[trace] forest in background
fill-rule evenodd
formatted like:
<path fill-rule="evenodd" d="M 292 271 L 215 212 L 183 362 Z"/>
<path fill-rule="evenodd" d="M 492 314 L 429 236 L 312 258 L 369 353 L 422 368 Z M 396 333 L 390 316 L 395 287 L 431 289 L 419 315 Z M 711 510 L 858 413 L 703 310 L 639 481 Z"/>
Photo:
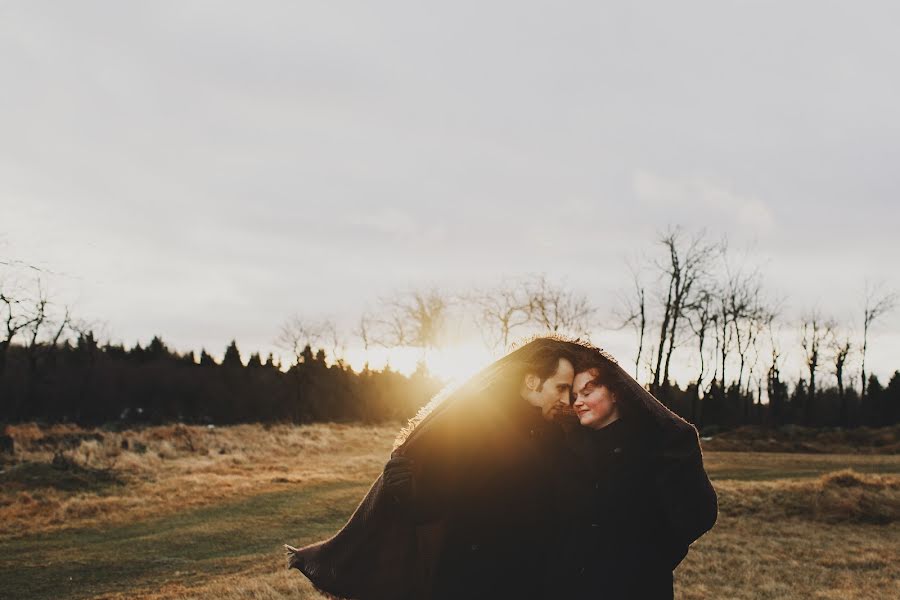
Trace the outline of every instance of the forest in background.
<path fill-rule="evenodd" d="M 93 424 L 114 421 L 162 423 L 175 420 L 196 423 L 355 421 L 375 422 L 408 418 L 444 384 L 428 370 L 426 357 L 467 326 L 497 355 L 520 337 L 549 332 L 585 337 L 599 327 L 633 331 L 636 351 L 632 360 L 619 360 L 667 406 L 706 431 L 743 425 L 888 426 L 900 421 L 900 371 L 883 381 L 867 370 L 866 361 L 875 328 L 898 306 L 898 295 L 882 286 L 864 285 L 858 318 L 839 320 L 817 308 L 788 310 L 786 302 L 764 286 L 764 269 L 705 233 L 673 228 L 659 233 L 651 253 L 630 258 L 632 277 L 606 315 L 588 296 L 542 274 L 503 279 L 489 287 L 468 290 L 414 289 L 379 298 L 375 306 L 361 315 L 353 329 L 341 329 L 333 319 L 295 313 L 283 321 L 277 343 L 291 359 L 251 354 L 244 360 L 235 341 L 228 346 L 221 361 L 207 352 L 176 352 L 157 335 L 146 346 L 117 344 L 99 335 L 97 324 L 78 319 L 47 292 L 48 273 L 21 262 L 0 259 L 0 421 L 19 422 L 31 420 Z M 417 349 L 423 359 L 409 377 L 390 368 L 353 370 L 343 357 L 349 339 L 367 351 L 372 347 Z M 787 356 L 802 365 L 803 375 L 792 379 L 784 375 Z M 688 375 L 686 383 L 674 379 L 677 362 Z"/>
<path fill-rule="evenodd" d="M 32 349 L 16 345 L 9 348 L 2 383 L 1 421 L 73 422 L 85 425 L 119 421 L 158 423 L 173 422 L 201 423 L 359 421 L 372 423 L 408 419 L 441 388 L 443 382 L 422 368 L 408 376 L 389 369 L 356 371 L 341 362 L 329 363 L 324 349 L 303 348 L 297 362 L 283 371 L 270 355 L 265 361 L 255 352 L 244 362 L 234 341 L 219 362 L 206 352 L 181 354 L 168 349 L 162 339 L 154 338 L 145 348 L 138 344 L 131 348 L 109 344 L 101 345 L 88 333 L 56 347 L 40 345 L 37 357 Z M 817 389 L 813 396 L 803 379 L 789 387 L 786 382 L 770 380 L 769 401 L 761 404 L 757 396 L 733 384 L 724 389 L 714 381 L 701 398 L 694 383 L 683 388 L 671 382 L 657 388 L 656 396 L 665 404 L 706 432 L 743 425 L 888 426 L 900 422 L 900 373 L 895 373 L 886 386 L 872 374 L 864 400 L 853 387 L 844 390 L 843 397 L 836 386 Z"/>

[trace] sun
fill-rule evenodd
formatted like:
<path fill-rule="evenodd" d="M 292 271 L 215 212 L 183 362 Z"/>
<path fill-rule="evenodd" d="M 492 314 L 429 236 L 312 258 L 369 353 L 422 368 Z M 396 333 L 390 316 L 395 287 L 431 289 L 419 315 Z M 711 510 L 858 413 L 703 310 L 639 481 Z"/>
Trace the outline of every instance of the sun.
<path fill-rule="evenodd" d="M 463 343 L 433 351 L 426 359 L 426 364 L 430 372 L 443 379 L 454 381 L 464 380 L 470 377 L 495 359 L 482 343 Z"/>
<path fill-rule="evenodd" d="M 390 348 L 376 347 L 366 351 L 361 348 L 348 349 L 346 359 L 349 365 L 355 370 L 359 371 L 368 363 L 370 369 L 379 370 L 389 365 L 392 370 L 408 375 L 416 371 L 420 362 L 424 360 L 428 372 L 437 377 L 448 382 L 466 379 L 495 359 L 483 344 L 475 342 L 464 342 L 453 345 L 424 351 L 420 348 L 401 346 Z"/>

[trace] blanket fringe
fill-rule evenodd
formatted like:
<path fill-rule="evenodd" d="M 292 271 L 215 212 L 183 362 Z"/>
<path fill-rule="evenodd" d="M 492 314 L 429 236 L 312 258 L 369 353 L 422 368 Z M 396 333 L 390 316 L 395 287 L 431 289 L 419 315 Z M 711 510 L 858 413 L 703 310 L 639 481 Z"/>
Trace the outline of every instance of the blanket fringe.
<path fill-rule="evenodd" d="M 297 554 L 300 549 L 284 543 L 288 564 L 287 565 L 288 569 L 295 568 L 302 571 L 296 563 Z M 321 589 L 313 583 L 314 589 L 320 594 L 329 600 L 352 600 L 354 599 L 337 596 Z"/>

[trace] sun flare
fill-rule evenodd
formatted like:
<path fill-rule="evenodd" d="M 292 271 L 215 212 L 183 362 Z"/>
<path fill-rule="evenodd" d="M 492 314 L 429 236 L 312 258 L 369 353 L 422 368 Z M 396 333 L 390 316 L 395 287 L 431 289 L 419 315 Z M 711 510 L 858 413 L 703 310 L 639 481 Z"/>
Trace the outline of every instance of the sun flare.
<path fill-rule="evenodd" d="M 358 371 L 368 364 L 369 368 L 379 370 L 388 366 L 393 370 L 408 375 L 416 371 L 420 363 L 424 362 L 429 373 L 447 381 L 457 381 L 467 378 L 491 362 L 496 359 L 481 343 L 473 342 L 460 344 L 424 351 L 420 348 L 404 346 L 391 348 L 371 348 L 367 351 L 361 348 L 348 351 L 347 360 L 351 367 Z"/>

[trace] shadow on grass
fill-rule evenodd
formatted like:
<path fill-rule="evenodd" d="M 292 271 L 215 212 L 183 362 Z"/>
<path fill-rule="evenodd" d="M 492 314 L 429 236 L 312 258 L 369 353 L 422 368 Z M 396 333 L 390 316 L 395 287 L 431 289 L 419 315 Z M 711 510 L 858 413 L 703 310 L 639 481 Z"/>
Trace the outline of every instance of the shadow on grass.
<path fill-rule="evenodd" d="M 6 490 L 35 490 L 43 488 L 51 488 L 66 491 L 86 491 L 97 492 L 111 486 L 121 485 L 123 482 L 110 470 L 103 470 L 84 467 L 69 461 L 55 461 L 54 463 L 36 462 L 24 462 L 7 468 L 0 473 L 0 484 Z"/>
<path fill-rule="evenodd" d="M 268 493 L 127 525 L 105 528 L 71 530 L 0 541 L 0 597 L 24 600 L 43 598 L 80 598 L 173 582 L 189 583 L 240 569 L 252 563 L 282 553 L 282 543 L 303 544 L 331 535 L 340 527 L 366 491 L 367 486 L 356 482 L 342 482 Z"/>

